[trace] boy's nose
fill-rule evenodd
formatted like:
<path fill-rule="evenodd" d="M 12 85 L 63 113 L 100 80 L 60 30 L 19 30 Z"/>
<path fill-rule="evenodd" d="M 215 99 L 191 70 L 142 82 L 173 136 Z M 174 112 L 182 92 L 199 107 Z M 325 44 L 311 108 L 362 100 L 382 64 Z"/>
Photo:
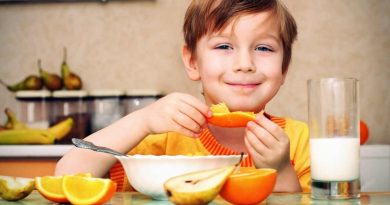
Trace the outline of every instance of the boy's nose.
<path fill-rule="evenodd" d="M 254 72 L 255 70 L 254 64 L 253 64 L 251 55 L 250 54 L 248 51 L 242 51 L 237 55 L 236 64 L 234 67 L 234 71 L 237 72 Z"/>

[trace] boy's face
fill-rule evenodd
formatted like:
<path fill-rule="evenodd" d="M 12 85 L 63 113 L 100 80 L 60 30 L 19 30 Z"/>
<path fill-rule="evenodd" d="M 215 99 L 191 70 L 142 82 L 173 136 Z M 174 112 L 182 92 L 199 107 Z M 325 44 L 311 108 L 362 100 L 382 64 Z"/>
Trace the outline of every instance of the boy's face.
<path fill-rule="evenodd" d="M 285 75 L 282 71 L 283 49 L 282 42 L 280 38 L 280 28 L 276 17 L 269 11 L 260 13 L 240 16 L 229 24 L 226 28 L 219 32 L 203 36 L 198 42 L 196 50 L 196 54 L 187 65 L 187 73 L 192 80 L 201 80 L 205 99 L 207 104 L 214 104 L 222 102 L 226 103 L 232 111 L 253 111 L 257 112 L 264 108 L 265 104 L 269 102 L 277 92 L 279 88 L 284 82 Z"/>

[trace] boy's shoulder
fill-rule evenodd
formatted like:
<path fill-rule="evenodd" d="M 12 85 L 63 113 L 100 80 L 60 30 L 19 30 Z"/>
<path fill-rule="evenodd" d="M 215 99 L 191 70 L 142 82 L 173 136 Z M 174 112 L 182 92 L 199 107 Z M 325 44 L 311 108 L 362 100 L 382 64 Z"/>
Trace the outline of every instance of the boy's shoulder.
<path fill-rule="evenodd" d="M 296 119 L 294 119 L 290 117 L 282 116 L 278 116 L 266 114 L 266 115 L 270 116 L 270 118 L 273 122 L 277 124 L 283 128 L 288 127 L 307 127 L 307 123 Z"/>
<path fill-rule="evenodd" d="M 287 135 L 296 136 L 293 138 L 300 136 L 298 137 L 302 140 L 303 139 L 308 140 L 309 136 L 308 127 L 307 123 L 302 121 L 290 118 L 285 118 L 286 120 L 285 133 L 286 131 Z"/>
<path fill-rule="evenodd" d="M 285 118 L 286 122 L 286 126 L 287 124 L 291 126 L 307 127 L 307 123 L 303 121 L 287 117 Z"/>
<path fill-rule="evenodd" d="M 287 133 L 294 133 L 294 135 L 300 133 L 300 134 L 304 133 L 308 133 L 308 128 L 307 123 L 300 120 L 294 119 L 290 117 L 271 116 L 271 120 L 275 123 L 282 127 L 285 131 Z"/>

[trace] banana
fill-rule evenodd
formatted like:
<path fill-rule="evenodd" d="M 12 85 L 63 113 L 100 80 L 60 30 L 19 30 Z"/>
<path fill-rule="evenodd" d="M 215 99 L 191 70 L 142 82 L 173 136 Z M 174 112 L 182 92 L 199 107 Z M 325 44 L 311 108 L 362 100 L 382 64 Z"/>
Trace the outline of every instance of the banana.
<path fill-rule="evenodd" d="M 7 129 L 23 129 L 28 128 L 27 125 L 26 125 L 19 120 L 11 110 L 12 109 L 6 108 L 4 111 L 7 116 L 7 121 L 4 126 Z"/>
<path fill-rule="evenodd" d="M 72 128 L 73 126 L 74 120 L 70 117 L 61 121 L 47 129 L 55 138 L 58 142 L 60 140 L 67 135 Z"/>
<path fill-rule="evenodd" d="M 7 116 L 7 121 L 5 125 L 0 127 L 0 144 L 53 144 L 55 140 L 59 141 L 69 133 L 73 126 L 73 119 L 69 117 L 59 122 L 52 126 L 47 129 L 36 129 L 27 127 L 26 125 L 18 120 L 13 112 L 9 108 L 5 108 L 5 112 Z"/>
<path fill-rule="evenodd" d="M 0 144 L 53 144 L 55 140 L 55 139 L 54 135 L 47 130 L 39 129 L 20 129 L 16 130 L 4 130 L 0 131 Z"/>

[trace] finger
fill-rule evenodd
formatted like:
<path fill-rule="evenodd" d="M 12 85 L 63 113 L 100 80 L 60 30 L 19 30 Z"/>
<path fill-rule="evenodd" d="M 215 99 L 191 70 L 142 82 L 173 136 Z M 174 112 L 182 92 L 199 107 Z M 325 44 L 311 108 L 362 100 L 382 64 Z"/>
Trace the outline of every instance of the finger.
<path fill-rule="evenodd" d="M 174 119 L 170 119 L 170 123 L 169 121 L 168 125 L 170 128 L 169 132 L 170 131 L 177 132 L 182 134 L 186 136 L 193 137 L 198 137 L 199 135 L 198 133 L 191 130 L 182 125 L 177 123 Z"/>
<path fill-rule="evenodd" d="M 265 160 L 265 158 L 262 153 L 257 151 L 251 144 L 249 141 L 249 139 L 245 137 L 244 140 L 244 142 L 248 151 L 248 152 L 252 158 L 252 159 L 255 163 L 256 164 L 260 163 Z"/>
<path fill-rule="evenodd" d="M 207 117 L 211 117 L 212 115 L 212 113 L 209 107 L 204 103 L 195 97 L 190 95 L 186 95 L 182 97 L 181 100 L 192 107 L 194 107 L 196 109 L 205 116 Z"/>
<path fill-rule="evenodd" d="M 194 121 L 201 127 L 207 126 L 206 125 L 206 119 L 204 115 L 203 115 L 197 108 L 190 104 L 186 104 L 185 101 L 180 109 L 180 112 L 184 113 L 186 115 Z"/>
<path fill-rule="evenodd" d="M 251 132 L 268 148 L 272 148 L 278 142 L 275 137 L 271 135 L 268 131 L 258 124 L 254 122 L 248 122 L 247 126 L 247 130 L 250 132 Z"/>
<path fill-rule="evenodd" d="M 179 112 L 173 116 L 173 121 L 177 124 L 186 129 L 192 131 L 190 132 L 199 133 L 201 130 L 201 126 L 195 121 L 190 117 L 184 113 L 183 112 Z"/>
<path fill-rule="evenodd" d="M 283 140 L 281 137 L 285 136 L 284 133 L 283 129 L 273 122 L 263 115 L 257 115 L 255 121 L 260 125 L 278 141 Z"/>
<path fill-rule="evenodd" d="M 183 134 L 183 135 L 195 138 L 199 137 L 199 134 L 192 131 L 184 127 L 180 126 L 177 124 L 176 123 L 176 128 L 172 131 L 177 132 Z"/>
<path fill-rule="evenodd" d="M 247 131 L 246 134 L 245 139 L 247 142 L 248 143 L 247 147 L 249 150 L 249 148 L 253 149 L 253 150 L 261 155 L 263 155 L 267 152 L 268 148 L 259 140 L 253 132 Z"/>

